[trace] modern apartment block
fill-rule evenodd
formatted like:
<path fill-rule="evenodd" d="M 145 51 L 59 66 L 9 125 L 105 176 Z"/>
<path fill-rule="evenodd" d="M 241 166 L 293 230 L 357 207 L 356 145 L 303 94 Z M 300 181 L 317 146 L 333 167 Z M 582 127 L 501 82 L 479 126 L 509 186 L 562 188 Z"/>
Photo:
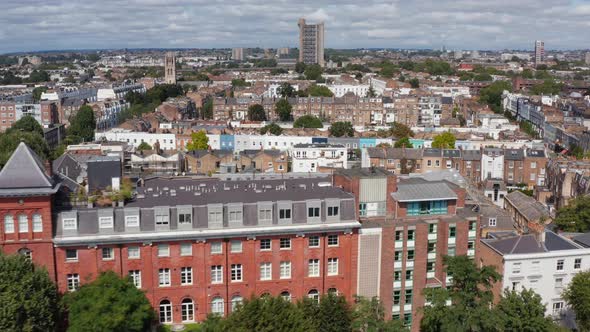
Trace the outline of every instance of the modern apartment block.
<path fill-rule="evenodd" d="M 61 184 L 51 177 L 51 169 L 44 170 L 42 161 L 22 142 L 0 173 L 0 249 L 9 254 L 19 253 L 46 267 L 61 292 L 75 291 L 80 285 L 93 280 L 102 271 L 111 270 L 122 276 L 129 276 L 138 288 L 143 289 L 157 312 L 161 323 L 168 324 L 204 320 L 209 313 L 226 314 L 245 298 L 268 294 L 294 300 L 309 297 L 316 300 L 324 293 L 331 292 L 342 294 L 351 302 L 356 293 L 358 257 L 358 230 L 361 225 L 356 219 L 355 197 L 324 178 L 224 181 L 216 179 L 183 177 L 169 178 L 157 177 L 139 181 L 135 198 L 128 202 L 105 206 L 71 204 L 59 191 Z"/>
<path fill-rule="evenodd" d="M 232 60 L 237 61 L 243 61 L 244 59 L 244 52 L 243 48 L 233 48 L 232 51 Z"/>
<path fill-rule="evenodd" d="M 299 62 L 302 62 L 306 64 L 318 64 L 323 67 L 325 66 L 324 57 L 324 24 L 323 22 L 316 24 L 307 24 L 305 19 L 301 18 L 298 20 L 299 34 Z"/>
<path fill-rule="evenodd" d="M 472 206 L 465 204 L 466 196 L 465 189 L 447 181 L 430 181 L 420 178 L 400 178 L 379 168 L 339 170 L 334 177 L 334 184 L 354 194 L 358 204 L 360 220 L 363 226 L 359 233 L 359 241 L 358 294 L 365 296 L 379 296 L 383 302 L 388 317 L 402 320 L 414 331 L 418 331 L 422 308 L 425 303 L 423 289 L 430 287 L 446 287 L 453 280 L 444 273 L 442 259 L 443 255 L 467 255 L 474 258 L 478 234 L 478 214 L 472 210 Z"/>
<path fill-rule="evenodd" d="M 176 56 L 174 52 L 167 52 L 165 56 L 165 61 L 164 65 L 165 69 L 165 82 L 168 84 L 176 84 Z"/>
<path fill-rule="evenodd" d="M 537 66 L 543 63 L 545 58 L 545 53 L 544 42 L 540 40 L 536 40 L 535 42 L 534 53 L 535 66 Z"/>

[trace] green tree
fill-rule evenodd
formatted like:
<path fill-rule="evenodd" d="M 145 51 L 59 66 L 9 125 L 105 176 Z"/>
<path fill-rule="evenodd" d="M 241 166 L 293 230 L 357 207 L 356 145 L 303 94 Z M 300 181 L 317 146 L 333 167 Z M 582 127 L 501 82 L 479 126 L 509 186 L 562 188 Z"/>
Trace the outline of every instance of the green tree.
<path fill-rule="evenodd" d="M 413 131 L 407 126 L 403 124 L 398 122 L 394 122 L 391 127 L 390 132 L 391 130 L 391 135 L 396 138 L 399 139 L 406 137 L 413 137 L 414 135 Z"/>
<path fill-rule="evenodd" d="M 372 98 L 376 97 L 376 93 L 372 85 L 370 85 L 366 95 L 366 97 L 371 98 Z"/>
<path fill-rule="evenodd" d="M 414 88 L 418 88 L 420 87 L 420 83 L 418 79 L 417 78 L 413 78 L 408 81 L 411 87 Z"/>
<path fill-rule="evenodd" d="M 562 294 L 563 299 L 567 302 L 570 307 L 575 313 L 577 326 L 580 331 L 590 331 L 590 271 L 585 271 L 576 274 Z"/>
<path fill-rule="evenodd" d="M 283 82 L 277 89 L 277 94 L 284 98 L 296 97 L 296 92 L 293 86 L 287 82 Z"/>
<path fill-rule="evenodd" d="M 311 80 L 316 81 L 322 78 L 322 71 L 323 73 L 322 67 L 318 64 L 314 64 L 306 66 L 304 73 L 307 80 Z"/>
<path fill-rule="evenodd" d="M 141 151 L 146 150 L 152 150 L 152 146 L 150 145 L 146 142 L 142 142 L 138 147 L 137 150 Z"/>
<path fill-rule="evenodd" d="M 394 147 L 397 148 L 403 148 L 401 147 L 409 148 L 413 148 L 413 144 L 410 141 L 408 137 L 403 137 L 395 142 Z"/>
<path fill-rule="evenodd" d="M 344 296 L 339 296 L 332 293 L 327 294 L 322 296 L 319 303 L 317 314 L 315 318 L 318 331 L 327 332 L 333 332 L 350 331 L 352 326 L 352 312 L 350 307 Z"/>
<path fill-rule="evenodd" d="M 305 71 L 306 67 L 305 63 L 301 62 L 297 62 L 295 66 L 295 71 L 300 74 L 303 74 Z"/>
<path fill-rule="evenodd" d="M 545 316 L 545 306 L 542 302 L 542 298 L 532 290 L 523 289 L 521 292 L 514 291 L 510 291 L 506 289 L 501 299 L 495 308 L 504 324 L 504 330 L 509 331 L 551 331 L 557 328 L 551 319 Z"/>
<path fill-rule="evenodd" d="M 345 122 L 336 122 L 332 123 L 329 129 L 330 135 L 336 137 L 344 137 L 342 136 L 353 137 L 354 135 L 354 129 L 351 123 L 347 121 Z"/>
<path fill-rule="evenodd" d="M 291 121 L 292 119 L 291 112 L 292 114 L 292 107 L 288 100 L 284 98 L 281 98 L 275 105 L 275 111 L 279 117 L 281 121 Z"/>
<path fill-rule="evenodd" d="M 234 89 L 237 87 L 246 87 L 250 86 L 250 83 L 246 82 L 244 79 L 240 78 L 236 79 L 232 79 L 231 84 Z"/>
<path fill-rule="evenodd" d="M 332 92 L 331 90 L 330 92 L 329 87 L 316 85 L 315 84 L 308 87 L 307 92 L 308 95 L 314 97 L 330 97 L 334 96 Z"/>
<path fill-rule="evenodd" d="M 209 140 L 204 130 L 199 130 L 201 131 L 191 133 L 191 140 L 187 145 L 187 151 L 203 150 L 207 149 L 209 145 L 208 144 Z"/>
<path fill-rule="evenodd" d="M 312 115 L 305 115 L 301 117 L 294 121 L 293 126 L 295 128 L 323 128 L 323 125 L 320 119 Z"/>
<path fill-rule="evenodd" d="M 90 142 L 94 140 L 94 133 L 96 126 L 96 122 L 93 109 L 87 105 L 82 105 L 78 111 L 72 119 L 70 119 L 70 126 L 68 129 L 68 135 L 76 137 L 81 141 Z"/>
<path fill-rule="evenodd" d="M 486 73 L 482 73 L 475 75 L 474 80 L 475 81 L 492 81 L 493 79 L 491 75 Z"/>
<path fill-rule="evenodd" d="M 495 113 L 502 113 L 502 95 L 504 91 L 512 91 L 512 86 L 510 82 L 506 81 L 495 81 L 491 85 L 480 90 L 479 102 L 483 104 L 487 104 Z"/>
<path fill-rule="evenodd" d="M 43 136 L 42 136 L 35 132 L 17 131 L 14 130 L 0 135 L 0 166 L 4 166 L 20 142 L 24 142 L 43 159 L 47 159 L 50 155 L 49 147 Z"/>
<path fill-rule="evenodd" d="M 30 115 L 26 115 L 14 123 L 8 132 L 15 131 L 19 131 L 35 133 L 41 136 L 44 136 L 43 127 L 39 123 L 34 117 Z"/>
<path fill-rule="evenodd" d="M 555 95 L 560 93 L 564 85 L 560 83 L 556 83 L 553 79 L 547 79 L 541 84 L 534 85 L 531 89 L 531 92 L 536 95 Z"/>
<path fill-rule="evenodd" d="M 32 94 L 33 99 L 36 103 L 37 102 L 40 100 L 41 96 L 41 94 L 47 91 L 49 89 L 45 86 L 41 86 L 33 89 Z"/>
<path fill-rule="evenodd" d="M 489 310 L 493 300 L 492 286 L 501 279 L 501 275 L 495 271 L 494 267 L 490 266 L 477 267 L 473 261 L 467 256 L 445 256 L 443 260 L 447 274 L 452 277 L 452 284 L 445 289 L 439 288 L 429 288 L 424 290 L 425 297 L 431 304 L 424 307 L 423 312 L 423 317 L 420 323 L 420 330 L 425 332 L 444 331 L 504 331 L 501 318 Z M 446 300 L 451 300 L 451 305 L 446 304 Z"/>
<path fill-rule="evenodd" d="M 121 331 L 138 332 L 147 331 L 155 317 L 154 311 L 144 293 L 136 287 L 129 278 L 122 279 L 113 271 L 104 272 L 93 282 L 83 286 L 75 292 L 69 294 L 64 298 L 64 302 L 67 306 L 69 314 L 68 323 L 69 323 L 68 332 L 84 331 L 93 332 Z"/>
<path fill-rule="evenodd" d="M 249 106 L 247 114 L 248 120 L 253 121 L 266 121 L 266 113 L 262 105 L 258 104 L 254 104 L 250 106 Z"/>
<path fill-rule="evenodd" d="M 56 287 L 45 269 L 38 267 L 28 258 L 22 255 L 5 255 L 0 251 L 0 301 L 2 309 L 0 313 L 0 331 L 29 331 L 33 332 L 54 331 L 60 310 Z"/>
<path fill-rule="evenodd" d="M 206 101 L 203 105 L 201 113 L 203 119 L 211 119 L 213 116 L 213 100 L 209 98 Z"/>
<path fill-rule="evenodd" d="M 450 149 L 454 149 L 455 147 L 456 138 L 455 137 L 451 132 L 447 131 L 435 136 L 433 139 L 432 146 L 434 148 Z"/>
<path fill-rule="evenodd" d="M 567 205 L 558 209 L 554 222 L 561 230 L 569 232 L 586 232 L 590 231 L 590 196 L 585 196 L 581 195 L 577 197 Z"/>
<path fill-rule="evenodd" d="M 275 135 L 277 136 L 282 134 L 283 130 L 279 125 L 275 123 L 272 123 L 265 126 L 260 129 L 260 134 L 265 134 L 268 132 L 273 135 Z"/>
<path fill-rule="evenodd" d="M 376 297 L 374 297 L 370 300 L 362 297 L 357 297 L 355 300 L 355 304 L 352 315 L 353 318 L 352 323 L 352 331 L 357 332 L 408 332 L 409 330 L 403 326 L 403 322 L 400 320 L 393 320 L 385 321 L 385 315 L 383 306 L 380 300 Z"/>

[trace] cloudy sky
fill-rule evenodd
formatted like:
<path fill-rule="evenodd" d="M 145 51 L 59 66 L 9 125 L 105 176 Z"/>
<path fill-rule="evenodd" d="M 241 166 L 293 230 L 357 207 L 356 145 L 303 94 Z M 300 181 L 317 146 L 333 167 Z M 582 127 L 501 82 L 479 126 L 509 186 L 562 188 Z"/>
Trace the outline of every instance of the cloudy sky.
<path fill-rule="evenodd" d="M 326 47 L 343 48 L 376 47 L 407 48 L 439 48 L 444 44 L 450 49 L 532 49 L 534 39 L 543 39 L 547 49 L 569 49 L 590 48 L 590 0 L 388 0 L 311 0 L 294 1 L 280 0 L 268 1 L 254 0 L 35 0 L 0 0 L 0 53 L 19 51 L 65 49 L 128 48 L 149 47 L 176 48 L 243 47 L 276 47 L 297 46 L 297 19 L 302 16 L 312 21 L 323 20 L 326 25 Z"/>

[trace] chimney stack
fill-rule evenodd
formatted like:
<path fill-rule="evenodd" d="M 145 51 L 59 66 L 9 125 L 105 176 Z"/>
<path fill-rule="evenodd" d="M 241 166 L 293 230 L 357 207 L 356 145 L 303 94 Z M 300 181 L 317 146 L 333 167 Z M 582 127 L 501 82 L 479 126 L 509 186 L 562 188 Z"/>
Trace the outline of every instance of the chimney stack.
<path fill-rule="evenodd" d="M 45 172 L 47 176 L 51 178 L 53 175 L 52 162 L 48 159 L 46 159 L 45 162 L 44 167 L 45 165 Z"/>

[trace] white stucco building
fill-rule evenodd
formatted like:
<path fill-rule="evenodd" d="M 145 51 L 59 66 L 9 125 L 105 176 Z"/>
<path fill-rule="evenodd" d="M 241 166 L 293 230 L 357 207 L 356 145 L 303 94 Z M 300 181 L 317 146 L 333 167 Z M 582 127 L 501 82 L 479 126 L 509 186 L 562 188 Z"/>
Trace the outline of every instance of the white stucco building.
<path fill-rule="evenodd" d="M 347 150 L 344 145 L 336 144 L 329 144 L 320 143 L 316 144 L 300 144 L 294 145 L 291 151 L 292 163 L 292 168 L 293 172 L 317 172 L 319 167 L 347 168 Z"/>
<path fill-rule="evenodd" d="M 159 133 L 137 132 L 125 129 L 115 128 L 104 132 L 95 131 L 95 139 L 99 141 L 103 139 L 109 141 L 125 142 L 137 148 L 143 141 L 153 146 L 154 143 L 159 142 L 161 150 L 173 150 L 177 148 L 176 143 L 176 138 L 175 134 L 163 133 Z"/>
<path fill-rule="evenodd" d="M 487 179 L 504 179 L 504 150 L 500 148 L 485 148 L 482 154 L 481 165 L 481 180 L 483 181 Z"/>

